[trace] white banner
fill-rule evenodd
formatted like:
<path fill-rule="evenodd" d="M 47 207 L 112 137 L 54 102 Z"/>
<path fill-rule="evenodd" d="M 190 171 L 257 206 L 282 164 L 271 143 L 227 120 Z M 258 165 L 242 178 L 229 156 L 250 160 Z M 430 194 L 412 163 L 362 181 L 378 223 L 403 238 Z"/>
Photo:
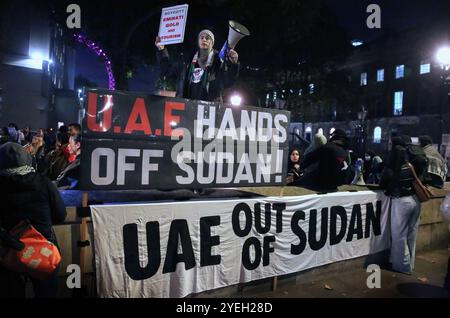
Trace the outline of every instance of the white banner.
<path fill-rule="evenodd" d="M 183 4 L 185 5 L 180 5 L 171 7 L 163 8 L 161 13 L 160 26 L 158 36 L 161 38 L 160 45 L 165 45 L 181 43 L 184 41 L 184 36 L 188 10 L 188 4 Z"/>
<path fill-rule="evenodd" d="M 269 277 L 292 273 L 334 262 L 358 257 L 378 252 L 389 248 L 390 240 L 388 221 L 390 201 L 382 192 L 363 191 L 359 192 L 340 192 L 332 194 L 233 200 L 219 200 L 120 205 L 101 205 L 91 207 L 94 226 L 95 250 L 98 290 L 99 297 L 183 297 L 190 294 Z"/>

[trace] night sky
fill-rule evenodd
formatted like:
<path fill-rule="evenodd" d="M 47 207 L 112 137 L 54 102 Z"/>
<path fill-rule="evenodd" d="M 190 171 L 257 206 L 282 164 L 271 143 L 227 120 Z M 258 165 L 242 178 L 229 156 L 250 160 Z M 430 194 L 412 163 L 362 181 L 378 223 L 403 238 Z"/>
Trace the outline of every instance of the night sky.
<path fill-rule="evenodd" d="M 373 40 L 382 35 L 387 31 L 399 31 L 418 26 L 425 26 L 434 19 L 450 14 L 450 1 L 446 0 L 332 0 L 322 0 L 326 5 L 330 7 L 337 17 L 340 25 L 345 29 L 348 35 L 349 39 L 360 39 L 366 42 Z M 77 67 L 76 74 L 81 75 L 96 83 L 101 87 L 107 87 L 107 79 L 104 67 L 97 57 L 86 49 L 78 47 L 77 52 Z M 158 74 L 146 68 L 142 67 L 133 73 L 133 77 L 129 82 L 129 90 L 151 92 Z M 381 29 L 369 29 L 366 25 L 366 20 L 369 14 L 366 11 L 367 6 L 372 3 L 380 4 L 381 10 Z"/>
<path fill-rule="evenodd" d="M 368 41 L 372 40 L 383 34 L 384 30 L 400 31 L 406 29 L 414 27 L 425 26 L 434 19 L 450 15 L 450 1 L 446 0 L 363 0 L 322 0 L 334 11 L 338 18 L 339 22 L 345 29 L 351 38 L 356 38 Z M 381 9 L 381 29 L 368 29 L 366 25 L 366 20 L 369 15 L 366 11 L 367 6 L 372 3 L 380 5 Z"/>

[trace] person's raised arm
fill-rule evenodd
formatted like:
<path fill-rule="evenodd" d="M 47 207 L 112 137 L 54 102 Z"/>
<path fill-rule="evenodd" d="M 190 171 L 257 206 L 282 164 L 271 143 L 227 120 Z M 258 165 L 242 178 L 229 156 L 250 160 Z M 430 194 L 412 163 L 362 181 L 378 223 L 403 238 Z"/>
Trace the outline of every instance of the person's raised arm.
<path fill-rule="evenodd" d="M 160 68 L 160 74 L 162 77 L 175 78 L 177 77 L 178 70 L 177 66 L 173 64 L 170 58 L 169 53 L 167 49 L 165 46 L 160 44 L 161 40 L 159 36 L 157 36 L 155 40 L 155 45 L 157 48 L 157 60 L 159 64 Z"/>

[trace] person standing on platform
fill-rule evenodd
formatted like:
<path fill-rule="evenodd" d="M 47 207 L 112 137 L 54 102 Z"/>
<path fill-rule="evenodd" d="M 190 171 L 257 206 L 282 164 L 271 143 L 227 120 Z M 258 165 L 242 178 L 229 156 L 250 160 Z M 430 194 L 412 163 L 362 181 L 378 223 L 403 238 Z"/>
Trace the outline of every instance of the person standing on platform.
<path fill-rule="evenodd" d="M 336 129 L 333 133 L 328 143 L 309 153 L 301 163 L 304 174 L 295 183 L 295 185 L 304 187 L 318 191 L 336 191 L 338 186 L 345 184 L 348 173 L 349 166 L 348 161 L 348 153 L 349 141 L 345 131 L 341 129 Z M 310 165 L 314 168 L 309 169 Z"/>
<path fill-rule="evenodd" d="M 164 45 L 160 45 L 160 38 L 156 37 L 155 44 L 158 50 L 157 55 L 161 70 L 161 76 L 173 79 L 176 79 L 176 97 L 198 100 L 211 101 L 221 100 L 222 96 L 223 90 L 233 85 L 238 76 L 239 70 L 238 53 L 232 49 L 229 50 L 227 58 L 223 61 L 221 61 L 218 50 L 214 50 L 214 44 L 215 38 L 213 33 L 209 30 L 202 30 L 198 36 L 198 50 L 188 65 L 183 61 L 176 63 L 172 60 L 167 49 Z"/>

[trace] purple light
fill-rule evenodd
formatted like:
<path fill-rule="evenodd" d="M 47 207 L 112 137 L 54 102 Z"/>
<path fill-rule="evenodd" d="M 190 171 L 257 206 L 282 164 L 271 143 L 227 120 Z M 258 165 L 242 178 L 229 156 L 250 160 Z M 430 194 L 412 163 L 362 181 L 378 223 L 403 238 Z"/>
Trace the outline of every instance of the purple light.
<path fill-rule="evenodd" d="M 80 34 L 75 34 L 74 36 L 76 41 L 86 46 L 95 52 L 98 56 L 102 56 L 105 63 L 105 67 L 107 72 L 108 77 L 109 85 L 108 84 L 110 90 L 115 90 L 115 81 L 112 70 L 111 66 L 111 62 L 108 57 L 106 53 L 94 42 L 89 39 L 86 37 Z"/>

